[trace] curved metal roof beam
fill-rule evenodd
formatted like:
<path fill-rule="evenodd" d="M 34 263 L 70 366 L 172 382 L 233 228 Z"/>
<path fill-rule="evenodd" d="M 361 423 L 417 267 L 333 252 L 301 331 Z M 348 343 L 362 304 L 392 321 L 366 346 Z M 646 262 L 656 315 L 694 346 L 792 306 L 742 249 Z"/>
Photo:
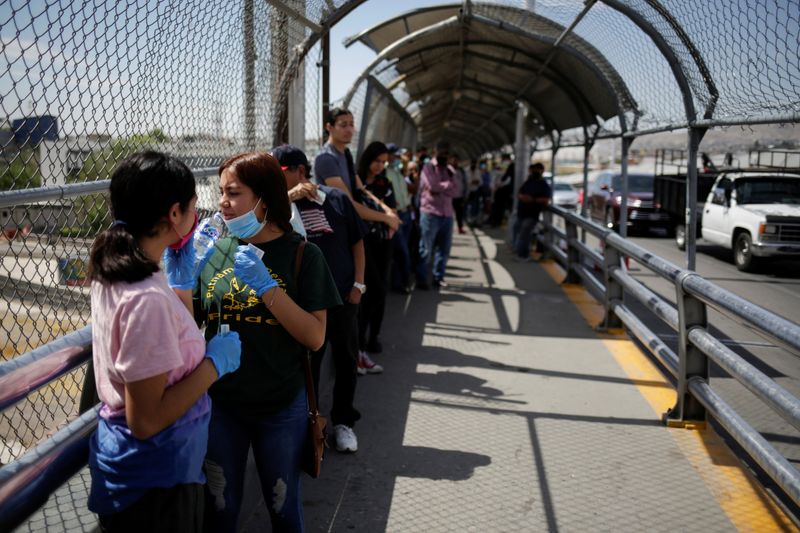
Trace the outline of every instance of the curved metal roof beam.
<path fill-rule="evenodd" d="M 452 128 L 448 127 L 454 122 L 464 124 L 471 128 L 475 128 L 479 125 L 471 122 L 461 117 L 455 117 L 457 118 L 452 118 L 448 121 L 442 120 L 441 125 L 431 129 L 431 133 L 436 132 L 434 137 L 447 138 L 447 133 Z M 495 124 L 496 130 L 487 130 L 487 132 L 492 138 L 492 143 L 498 144 L 499 147 L 510 143 L 508 135 L 500 126 Z"/>
<path fill-rule="evenodd" d="M 615 96 L 615 102 L 621 123 L 625 122 L 623 114 L 625 110 L 621 103 L 621 96 L 604 72 L 596 68 L 594 64 L 582 52 L 563 42 L 561 38 L 555 39 L 534 33 L 519 27 L 494 18 L 476 14 L 470 9 L 469 0 L 465 0 L 467 4 L 464 14 L 465 19 L 477 21 L 509 32 L 538 40 L 544 43 L 553 45 L 558 42 L 561 50 L 567 51 L 592 70 L 605 85 L 609 93 Z M 429 11 L 462 9 L 463 4 L 448 4 L 438 6 L 428 7 L 410 11 L 380 23 L 354 37 L 351 42 L 383 27 L 416 14 L 424 13 Z M 551 19 L 538 15 L 528 10 L 511 8 L 521 13 L 525 13 L 549 25 L 554 29 L 564 29 L 564 27 Z M 630 105 L 630 109 L 635 111 L 637 107 L 635 101 L 626 86 L 623 78 L 617 74 L 619 82 L 625 92 L 625 99 Z M 591 43 L 586 40 L 586 45 L 592 47 Z M 613 69 L 612 64 L 608 63 L 609 68 Z M 406 38 L 402 38 L 394 43 L 395 44 Z M 414 34 L 426 30 L 423 28 Z M 601 53 L 597 50 L 598 55 L 602 57 Z M 651 3 L 656 0 L 646 0 Z M 583 9 L 588 12 L 588 7 Z"/>
<path fill-rule="evenodd" d="M 536 64 L 530 65 L 493 57 L 473 51 L 467 52 L 471 56 L 505 65 L 514 68 L 526 69 L 539 67 L 543 64 L 541 59 L 517 47 L 498 42 L 477 40 L 464 43 L 467 49 L 473 46 L 490 46 L 514 52 L 532 60 Z M 599 115 L 587 98 L 584 92 L 577 87 L 574 83 L 557 68 L 551 64 L 546 68 L 553 73 L 543 73 L 542 77 L 552 82 L 559 88 L 564 87 L 568 88 L 575 94 L 567 96 L 574 101 L 576 95 L 586 109 L 588 115 L 592 117 Z M 395 65 L 404 60 L 429 50 L 458 46 L 458 42 L 453 41 L 444 43 L 438 43 L 418 50 L 412 53 L 397 57 Z M 416 71 L 403 72 L 402 81 L 406 81 L 416 73 Z M 444 58 L 433 63 L 444 62 Z M 578 103 L 572 102 L 578 107 Z M 431 66 L 430 62 L 427 67 Z"/>
<path fill-rule="evenodd" d="M 625 110 L 622 105 L 620 96 L 611 82 L 605 74 L 591 61 L 578 50 L 566 43 L 560 42 L 560 50 L 567 53 L 576 59 L 594 73 L 597 77 L 605 86 L 609 94 L 613 95 L 618 117 L 624 130 L 626 121 L 624 115 Z M 481 21 L 489 25 L 495 26 L 506 31 L 536 40 L 546 44 L 555 45 L 558 39 L 551 38 L 546 36 L 537 34 L 510 24 L 480 15 L 472 15 L 473 19 Z M 637 111 L 637 107 L 633 98 L 624 83 L 620 76 L 620 81 L 625 89 L 625 95 L 626 99 L 631 105 L 633 111 Z"/>
<path fill-rule="evenodd" d="M 410 16 L 423 13 L 430 11 L 452 9 L 456 9 L 462 7 L 458 4 L 454 4 L 450 5 L 441 5 L 424 7 L 408 11 L 395 17 L 381 22 L 348 38 L 344 39 L 343 43 L 345 47 L 349 47 L 355 42 L 364 36 L 400 20 L 406 19 Z M 407 22 L 405 27 L 408 29 Z"/>
<path fill-rule="evenodd" d="M 616 0 L 600 0 L 605 4 L 621 13 L 627 17 L 635 24 L 647 35 L 648 35 L 667 61 L 680 88 L 682 94 L 687 120 L 690 124 L 696 120 L 696 111 L 693 99 L 693 94 L 689 85 L 687 75 L 683 70 L 674 51 L 660 33 L 643 17 L 637 11 L 622 3 Z"/>
<path fill-rule="evenodd" d="M 412 43 L 416 40 L 446 28 L 461 26 L 462 22 L 458 16 L 453 16 L 440 22 L 418 30 L 395 42 L 390 46 L 383 50 L 363 72 L 350 88 L 343 104 L 348 106 L 359 84 L 378 64 L 403 46 Z M 576 58 L 580 63 L 588 67 L 606 88 L 608 92 L 612 97 L 623 131 L 625 130 L 625 116 L 620 104 L 620 98 L 610 81 L 591 61 L 579 51 L 568 45 L 563 44 L 561 50 Z M 486 17 L 473 15 L 471 19 L 480 22 L 538 41 L 555 45 L 556 39 L 548 38 L 508 24 Z M 577 106 L 583 118 L 584 123 L 597 123 L 594 115 L 589 120 L 580 110 L 581 106 Z"/>
<path fill-rule="evenodd" d="M 345 97 L 343 104 L 347 108 L 357 88 L 369 75 L 373 69 L 388 57 L 396 50 L 415 41 L 415 40 L 449 27 L 456 27 L 460 25 L 460 21 L 458 16 L 453 16 L 433 25 L 423 28 L 404 37 L 383 50 L 373 60 L 363 71 L 360 76 L 356 79 Z"/>
<path fill-rule="evenodd" d="M 509 106 L 513 106 L 515 93 L 513 90 L 504 88 L 485 82 L 478 82 L 470 78 L 465 78 L 469 85 L 473 87 L 465 90 L 476 90 L 488 95 Z M 550 130 L 554 127 L 554 121 L 535 104 L 527 98 L 521 98 L 538 117 L 540 121 L 547 125 Z M 438 91 L 447 92 L 452 92 L 450 83 L 443 83 L 440 88 L 435 88 L 433 92 L 429 91 L 429 94 L 433 94 Z M 499 94 L 507 94 L 511 95 L 511 99 L 504 98 Z M 406 107 L 414 101 L 410 100 Z M 444 62 L 444 57 L 438 61 Z M 592 125 L 596 125 L 595 121 Z"/>

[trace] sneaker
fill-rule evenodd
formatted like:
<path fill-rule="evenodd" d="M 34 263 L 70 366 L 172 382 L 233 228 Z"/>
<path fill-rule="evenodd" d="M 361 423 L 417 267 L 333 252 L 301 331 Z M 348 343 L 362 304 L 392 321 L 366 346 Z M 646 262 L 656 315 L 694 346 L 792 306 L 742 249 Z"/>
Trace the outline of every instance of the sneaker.
<path fill-rule="evenodd" d="M 534 260 L 531 256 L 525 257 L 521 257 L 515 254 L 512 258 L 513 261 L 517 262 L 526 263 L 533 262 Z"/>
<path fill-rule="evenodd" d="M 442 280 L 434 280 L 433 282 L 433 286 L 438 289 L 445 288 L 447 288 L 449 285 L 446 281 Z"/>
<path fill-rule="evenodd" d="M 365 351 L 359 351 L 358 365 L 357 370 L 360 375 L 382 373 L 384 370 L 383 366 L 374 362 Z"/>
<path fill-rule="evenodd" d="M 338 452 L 348 452 L 352 453 L 357 451 L 358 447 L 357 438 L 352 428 L 342 424 L 334 426 L 334 432 L 336 448 Z"/>

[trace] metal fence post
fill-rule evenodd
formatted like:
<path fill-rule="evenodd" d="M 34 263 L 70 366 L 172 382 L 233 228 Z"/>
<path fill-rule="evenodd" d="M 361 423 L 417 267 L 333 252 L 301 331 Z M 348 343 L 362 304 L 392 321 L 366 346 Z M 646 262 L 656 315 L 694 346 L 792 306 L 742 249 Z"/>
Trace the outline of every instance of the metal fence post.
<path fill-rule="evenodd" d="M 687 293 L 683 288 L 683 284 L 687 277 L 697 275 L 691 272 L 682 272 L 675 281 L 679 320 L 679 367 L 676 405 L 665 414 L 666 424 L 671 427 L 704 426 L 706 419 L 706 411 L 703 405 L 688 391 L 688 380 L 693 377 L 699 377 L 708 380 L 709 374 L 709 361 L 707 356 L 698 348 L 691 344 L 688 337 L 690 330 L 700 327 L 704 329 L 708 326 L 706 305 L 697 298 Z"/>
<path fill-rule="evenodd" d="M 564 283 L 581 283 L 581 278 L 576 269 L 581 260 L 581 254 L 577 247 L 573 245 L 573 242 L 577 241 L 578 235 L 577 225 L 573 222 L 566 218 L 565 218 L 567 245 L 567 275 L 563 282 Z"/>
<path fill-rule="evenodd" d="M 608 329 L 621 328 L 622 324 L 621 320 L 616 315 L 613 309 L 615 304 L 623 301 L 623 297 L 624 291 L 622 286 L 612 275 L 613 271 L 621 266 L 622 254 L 615 248 L 609 245 L 605 237 L 603 237 L 604 251 L 604 261 L 603 268 L 605 287 L 604 301 L 605 315 L 602 323 L 597 327 L 598 331 L 607 331 Z"/>

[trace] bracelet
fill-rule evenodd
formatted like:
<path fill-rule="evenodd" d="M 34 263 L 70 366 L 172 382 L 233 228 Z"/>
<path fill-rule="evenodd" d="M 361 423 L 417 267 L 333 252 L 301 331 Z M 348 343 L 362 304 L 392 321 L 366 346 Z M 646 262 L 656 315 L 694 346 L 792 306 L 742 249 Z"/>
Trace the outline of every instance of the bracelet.
<path fill-rule="evenodd" d="M 273 293 L 270 300 L 268 304 L 266 304 L 266 308 L 269 309 L 272 307 L 275 302 L 276 297 L 279 287 L 277 286 L 273 288 Z"/>

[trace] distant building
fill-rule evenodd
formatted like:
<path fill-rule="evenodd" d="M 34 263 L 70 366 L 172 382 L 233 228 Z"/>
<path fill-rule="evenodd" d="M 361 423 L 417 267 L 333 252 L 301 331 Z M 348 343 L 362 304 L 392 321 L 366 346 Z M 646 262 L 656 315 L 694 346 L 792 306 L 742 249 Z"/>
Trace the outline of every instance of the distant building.
<path fill-rule="evenodd" d="M 58 139 L 59 135 L 58 128 L 58 119 L 50 115 L 40 115 L 42 116 L 26 117 L 12 120 L 12 128 L 16 144 L 20 147 L 28 145 L 33 146 L 37 146 L 44 140 L 54 141 Z"/>
<path fill-rule="evenodd" d="M 69 137 L 64 139 L 45 140 L 39 144 L 39 169 L 42 180 L 42 186 L 58 186 L 66 184 L 68 178 L 77 176 L 80 172 L 89 156 L 94 152 L 98 152 L 104 149 L 110 141 L 110 137 L 92 136 Z"/>

